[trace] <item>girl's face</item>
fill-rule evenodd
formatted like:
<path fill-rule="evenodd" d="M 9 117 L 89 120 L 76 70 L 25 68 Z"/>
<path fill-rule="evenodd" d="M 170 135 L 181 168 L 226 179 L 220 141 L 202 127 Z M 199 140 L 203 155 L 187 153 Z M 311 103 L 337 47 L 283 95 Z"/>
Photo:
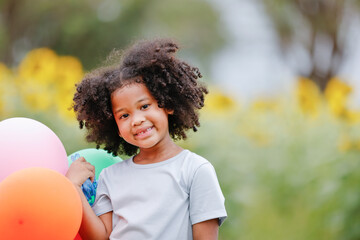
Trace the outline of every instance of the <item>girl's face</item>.
<path fill-rule="evenodd" d="M 120 137 L 122 137 L 125 141 L 142 149 L 148 149 L 156 146 L 160 144 L 170 144 L 172 141 L 169 135 L 168 124 L 168 114 L 172 114 L 172 111 L 169 111 L 163 108 L 159 108 L 157 102 L 153 97 L 145 85 L 141 83 L 132 83 L 114 91 L 111 96 L 112 109 L 118 128 Z"/>

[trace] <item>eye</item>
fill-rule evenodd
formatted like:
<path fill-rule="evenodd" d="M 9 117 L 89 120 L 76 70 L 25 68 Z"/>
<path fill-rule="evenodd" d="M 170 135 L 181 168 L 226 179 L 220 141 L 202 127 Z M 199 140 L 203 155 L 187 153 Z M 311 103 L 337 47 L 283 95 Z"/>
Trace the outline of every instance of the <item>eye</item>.
<path fill-rule="evenodd" d="M 141 108 L 142 110 L 146 109 L 151 105 L 149 104 L 144 104 Z"/>
<path fill-rule="evenodd" d="M 120 119 L 124 119 L 128 117 L 130 115 L 128 114 L 122 114 L 120 117 Z"/>

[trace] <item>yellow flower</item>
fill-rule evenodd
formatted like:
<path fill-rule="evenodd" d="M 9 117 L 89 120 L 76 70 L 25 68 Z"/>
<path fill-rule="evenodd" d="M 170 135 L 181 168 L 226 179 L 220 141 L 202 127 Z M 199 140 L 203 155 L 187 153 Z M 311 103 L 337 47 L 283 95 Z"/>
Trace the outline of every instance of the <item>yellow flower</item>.
<path fill-rule="evenodd" d="M 9 92 L 9 85 L 8 87 L 9 82 L 10 81 L 8 81 L 11 76 L 11 71 L 2 63 L 0 63 L 0 115 L 2 115 L 5 109 L 5 103 L 6 93 Z M 6 91 L 4 90 L 7 89 Z"/>
<path fill-rule="evenodd" d="M 296 91 L 296 95 L 300 109 L 305 113 L 313 116 L 317 116 L 319 112 L 319 110 L 322 100 L 320 91 L 316 84 L 311 80 L 306 78 L 300 77 L 298 81 L 298 83 Z"/>
<path fill-rule="evenodd" d="M 81 62 L 77 58 L 70 56 L 61 56 L 58 60 L 58 73 L 55 80 L 57 88 L 55 99 L 55 103 L 59 112 L 65 119 L 70 120 L 76 119 L 74 112 L 69 109 L 71 106 L 73 100 L 73 96 L 75 92 L 75 84 L 79 82 L 82 78 L 84 74 L 83 71 Z"/>
<path fill-rule="evenodd" d="M 65 119 L 75 119 L 74 114 L 68 110 L 71 106 L 73 95 L 75 91 L 75 84 L 79 82 L 83 76 L 83 70 L 81 62 L 77 58 L 70 56 L 58 56 L 53 50 L 46 48 L 39 48 L 29 52 L 19 66 L 17 82 L 22 97 L 29 106 L 34 110 L 45 111 L 54 106 Z"/>
<path fill-rule="evenodd" d="M 226 114 L 224 113 L 230 114 L 237 111 L 238 106 L 235 100 L 230 97 L 226 95 L 220 90 L 215 88 L 216 87 L 211 87 L 208 95 L 206 95 L 205 99 L 205 103 L 204 112 L 212 114 L 219 115 Z"/>
<path fill-rule="evenodd" d="M 19 76 L 22 81 L 33 82 L 31 83 L 47 84 L 53 81 L 56 75 L 56 71 L 58 60 L 58 58 L 55 52 L 47 48 L 41 48 L 30 51 L 22 61 L 19 67 Z"/>
<path fill-rule="evenodd" d="M 50 49 L 46 48 L 40 48 L 31 51 L 27 54 L 20 64 L 18 69 L 17 84 L 18 88 L 20 91 L 21 96 L 28 106 L 30 106 L 33 110 L 44 111 L 50 108 L 53 103 L 53 98 L 55 91 L 54 79 L 56 78 L 57 70 L 58 57 L 55 52 Z"/>
<path fill-rule="evenodd" d="M 262 131 L 258 129 L 250 128 L 245 129 L 245 127 L 242 132 L 242 134 L 246 136 L 247 138 L 258 146 L 261 147 L 269 146 L 271 143 L 271 139 L 270 135 L 263 130 Z"/>
<path fill-rule="evenodd" d="M 351 124 L 355 124 L 360 122 L 360 111 L 348 110 L 347 109 L 344 113 L 345 120 L 349 123 Z"/>
<path fill-rule="evenodd" d="M 73 101 L 72 98 L 72 96 L 68 96 L 61 98 L 62 97 L 58 97 L 56 100 L 56 104 L 57 110 L 62 117 L 66 120 L 71 121 L 76 120 L 75 114 L 73 110 L 71 109 Z"/>
<path fill-rule="evenodd" d="M 25 101 L 28 106 L 35 110 L 41 111 L 45 111 L 49 109 L 53 103 L 54 89 L 46 85 L 40 85 L 32 84 L 28 82 L 24 82 L 21 86 L 23 88 L 23 92 L 22 97 Z M 26 91 L 25 95 L 24 93 L 24 88 Z"/>
<path fill-rule="evenodd" d="M 56 78 L 55 80 L 57 85 L 61 90 L 62 91 L 69 92 L 73 93 L 75 89 L 75 84 L 79 82 L 82 78 L 84 74 L 83 73 L 82 65 L 80 61 L 76 58 L 71 56 L 61 56 L 58 58 L 57 67 L 57 71 Z"/>
<path fill-rule="evenodd" d="M 325 91 L 325 97 L 327 101 L 330 112 L 336 116 L 341 116 L 345 114 L 346 110 L 346 106 L 349 94 L 352 92 L 352 88 L 348 85 L 340 80 L 340 79 L 335 77 L 330 80 L 327 85 Z"/>
<path fill-rule="evenodd" d="M 10 68 L 9 70 L 6 65 L 0 62 L 0 82 L 4 82 L 11 74 Z"/>
<path fill-rule="evenodd" d="M 352 143 L 348 136 L 343 136 L 339 139 L 338 144 L 338 148 L 341 152 L 345 152 L 350 150 L 352 147 Z"/>
<path fill-rule="evenodd" d="M 358 138 L 351 137 L 347 135 L 344 135 L 340 137 L 338 145 L 338 149 L 343 152 L 355 150 L 353 151 L 360 151 L 360 139 Z"/>
<path fill-rule="evenodd" d="M 254 101 L 251 106 L 252 109 L 258 112 L 264 112 L 268 111 L 275 112 L 279 111 L 280 107 L 279 102 L 271 99 L 266 100 L 264 99 L 259 99 L 255 101 Z"/>

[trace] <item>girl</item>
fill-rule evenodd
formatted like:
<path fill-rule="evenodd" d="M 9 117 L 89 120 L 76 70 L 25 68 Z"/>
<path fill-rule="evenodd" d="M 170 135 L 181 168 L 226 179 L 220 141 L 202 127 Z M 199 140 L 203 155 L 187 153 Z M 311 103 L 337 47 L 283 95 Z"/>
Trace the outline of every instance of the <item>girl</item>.
<path fill-rule="evenodd" d="M 93 71 L 78 84 L 74 99 L 74 108 L 81 128 L 85 127 L 88 131 L 87 140 L 94 143 L 115 155 L 122 153 L 133 157 L 104 169 L 99 177 L 95 202 L 92 209 L 81 190 L 81 185 L 89 178 L 94 181 L 94 167 L 83 158 L 77 159 L 70 167 L 66 176 L 71 180 L 78 190 L 83 202 L 83 220 L 79 231 L 82 239 L 142 240 L 149 239 L 160 240 L 217 239 L 219 227 L 225 219 L 227 215 L 224 205 L 224 199 L 213 166 L 205 159 L 198 155 L 176 145 L 173 140 L 183 139 L 187 137 L 185 132 L 190 129 L 196 130 L 199 125 L 198 112 L 204 105 L 204 99 L 207 89 L 196 80 L 201 77 L 199 70 L 176 58 L 174 58 L 179 46 L 171 40 L 160 39 L 151 41 L 143 41 L 134 45 L 124 53 L 120 66 L 110 67 Z"/>

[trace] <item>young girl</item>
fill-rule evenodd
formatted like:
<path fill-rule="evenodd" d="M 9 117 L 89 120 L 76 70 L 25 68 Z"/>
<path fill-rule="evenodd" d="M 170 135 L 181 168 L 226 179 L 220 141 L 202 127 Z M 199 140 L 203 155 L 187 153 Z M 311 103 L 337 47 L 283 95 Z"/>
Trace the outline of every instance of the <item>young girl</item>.
<path fill-rule="evenodd" d="M 158 40 L 138 42 L 126 51 L 119 66 L 96 70 L 86 76 L 78 86 L 74 98 L 74 108 L 81 128 L 85 127 L 88 131 L 87 140 L 103 146 L 105 150 L 114 154 L 125 154 L 133 157 L 104 169 L 99 177 L 95 203 L 91 208 L 81 190 L 81 185 L 89 178 L 94 180 L 94 167 L 83 158 L 77 159 L 69 168 L 67 176 L 77 188 L 83 200 L 83 220 L 79 231 L 83 240 L 92 239 L 98 240 L 107 239 L 145 240 L 149 239 L 158 240 L 217 239 L 219 227 L 225 219 L 227 215 L 224 205 L 224 199 L 213 166 L 204 158 L 180 147 L 174 143 L 173 139 L 185 139 L 187 130 L 191 129 L 195 130 L 199 126 L 198 111 L 204 104 L 204 99 L 207 89 L 196 80 L 201 77 L 199 70 L 176 58 L 174 58 L 179 46 L 171 40 L 159 39 Z"/>

